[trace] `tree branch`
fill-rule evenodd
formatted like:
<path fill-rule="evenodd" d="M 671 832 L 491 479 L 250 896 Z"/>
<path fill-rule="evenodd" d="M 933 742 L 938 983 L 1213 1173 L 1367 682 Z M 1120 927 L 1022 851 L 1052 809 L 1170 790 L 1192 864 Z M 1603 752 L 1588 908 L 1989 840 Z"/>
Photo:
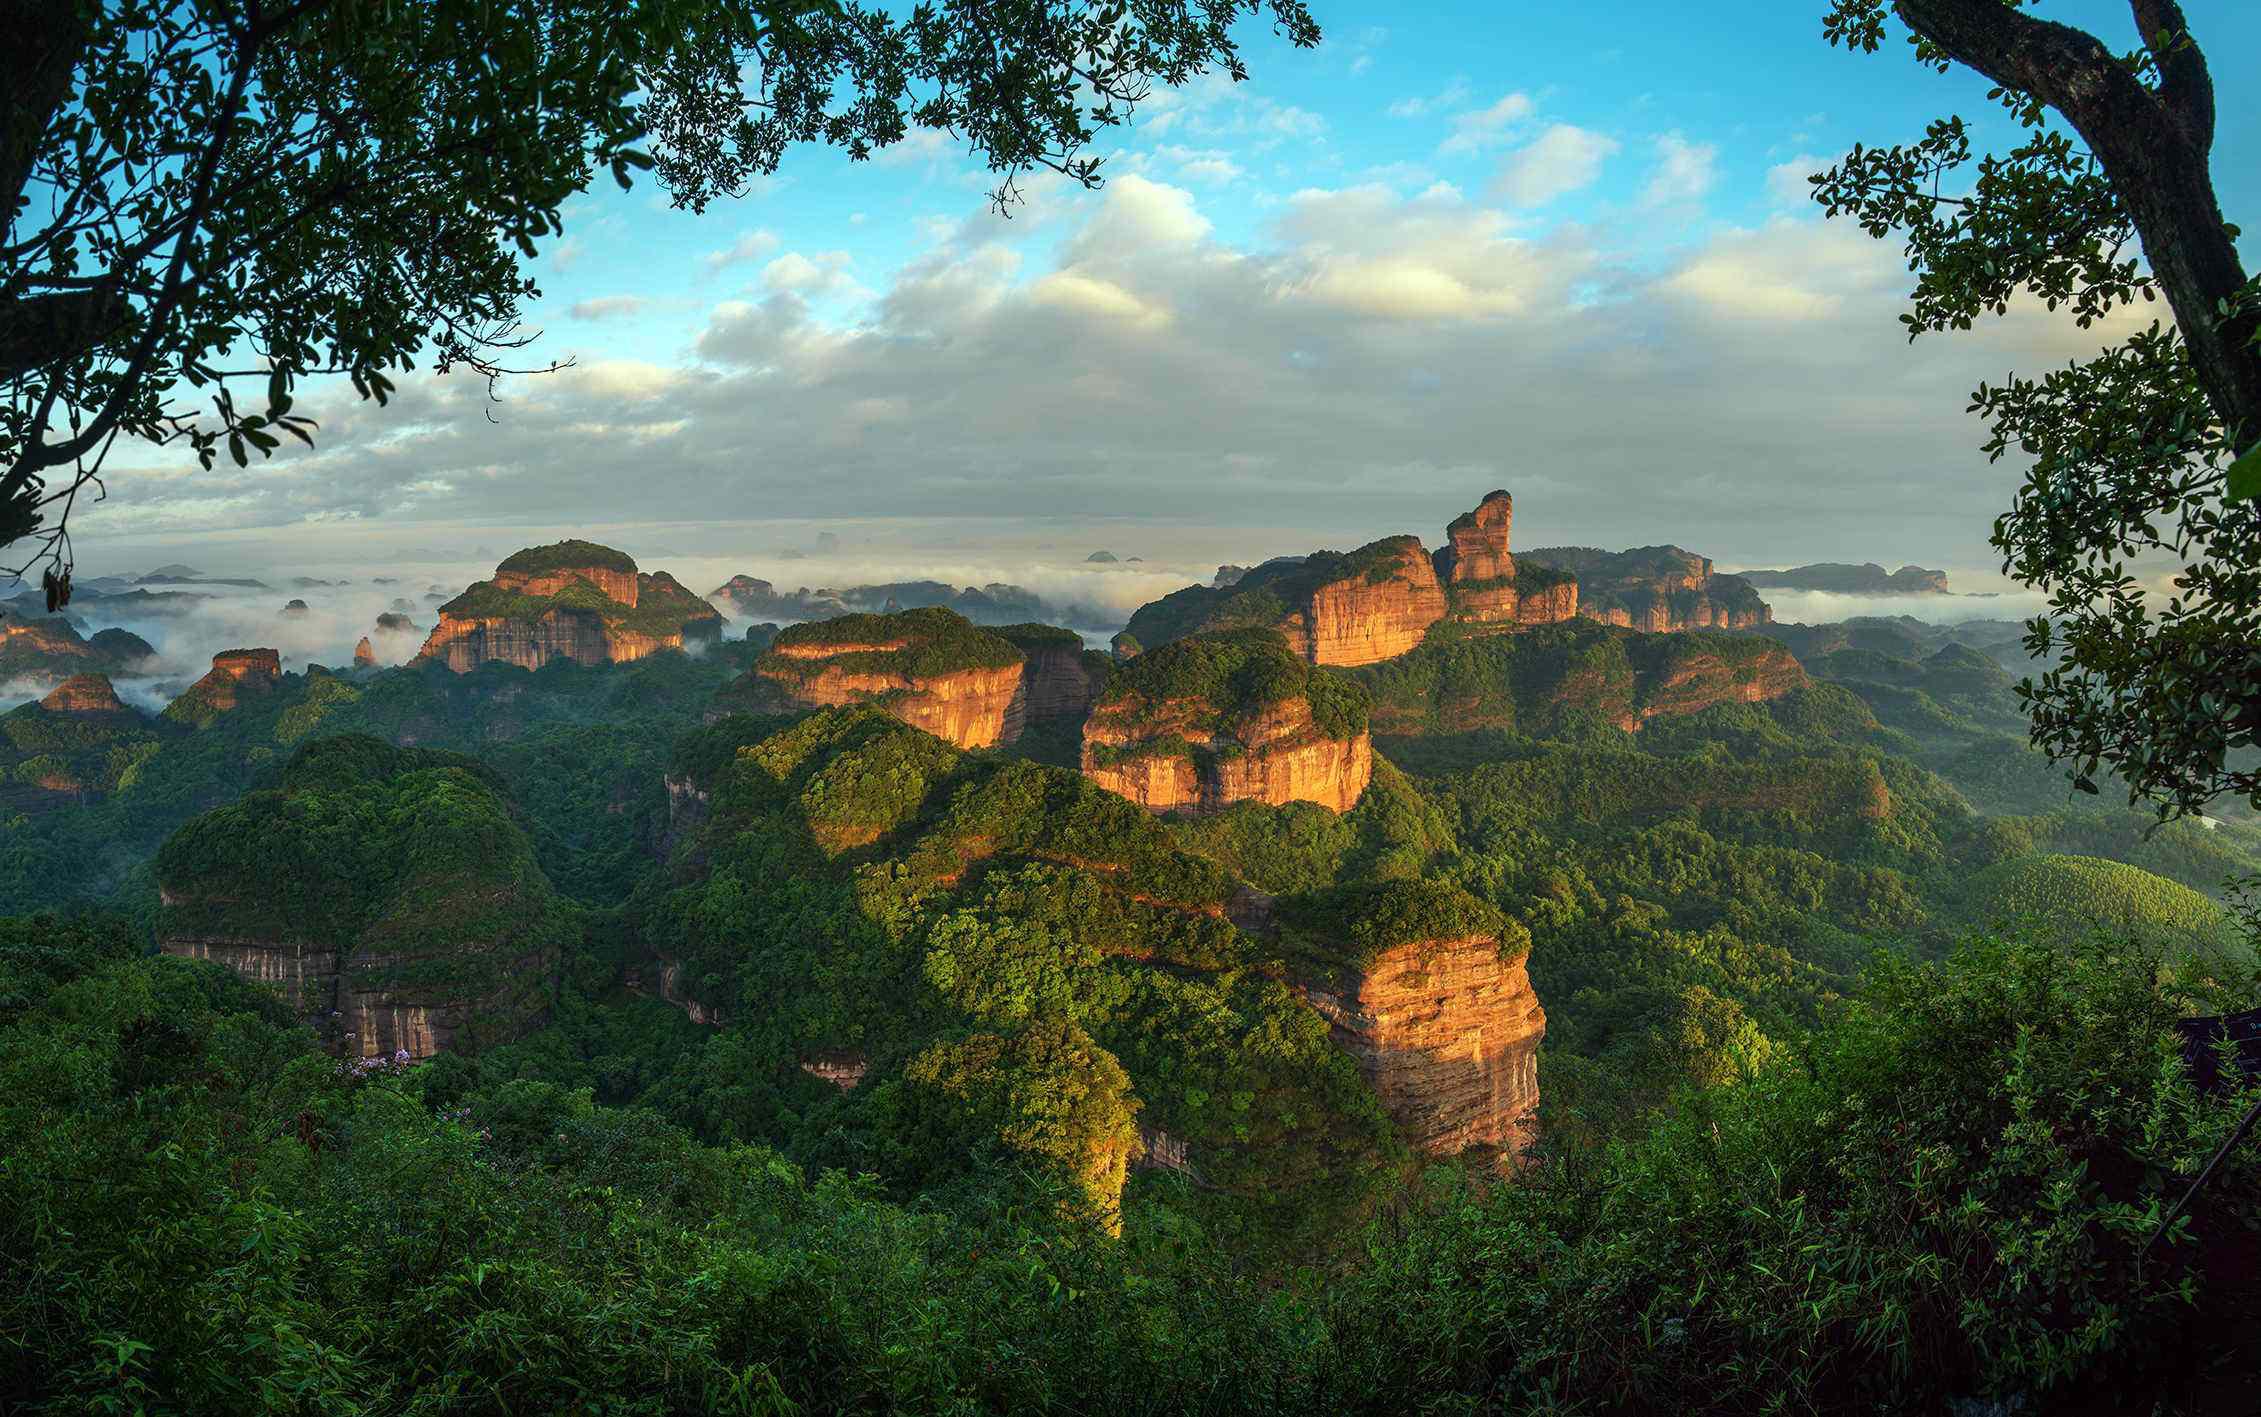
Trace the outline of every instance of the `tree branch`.
<path fill-rule="evenodd" d="M 75 460 L 93 448 L 118 424 L 138 388 L 167 329 L 186 282 L 188 252 L 208 212 L 213 183 L 242 106 L 256 51 L 247 49 L 239 53 L 223 108 L 202 158 L 189 205 L 175 245 L 160 298 L 146 314 L 144 327 L 133 356 L 103 407 L 87 425 L 65 443 L 50 446 L 43 443 L 44 428 L 30 429 L 31 445 L 0 482 L 0 501 L 11 500 L 35 472 Z"/>
<path fill-rule="evenodd" d="M 2193 40 L 2179 0 L 2130 0 L 2132 13 L 2145 46 L 2151 50 L 2160 68 L 2160 99 L 2183 126 L 2186 138 L 2203 154 L 2210 152 L 2216 124 L 2214 91 L 2205 55 Z"/>

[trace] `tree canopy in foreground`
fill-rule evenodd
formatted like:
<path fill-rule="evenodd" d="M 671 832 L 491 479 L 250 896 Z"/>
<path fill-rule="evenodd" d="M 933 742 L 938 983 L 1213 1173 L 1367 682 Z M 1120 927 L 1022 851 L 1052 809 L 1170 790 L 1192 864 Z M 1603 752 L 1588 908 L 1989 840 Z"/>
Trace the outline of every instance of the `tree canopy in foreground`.
<path fill-rule="evenodd" d="M 1232 27 L 1263 13 L 1297 46 L 1319 38 L 1303 0 L 940 0 L 914 8 L 812 0 L 0 0 L 0 199 L 8 218 L 0 259 L 0 547 L 30 539 L 68 583 L 68 514 L 82 491 L 99 497 L 102 459 L 118 436 L 189 444 L 209 468 L 223 452 L 239 465 L 313 429 L 291 397 L 306 376 L 341 373 L 379 402 L 417 361 L 497 375 L 530 339 L 520 320 L 538 291 L 523 263 L 559 231 L 563 201 L 606 173 L 623 185 L 649 167 L 677 206 L 695 211 L 777 169 L 793 144 L 826 144 L 859 161 L 921 129 L 947 133 L 990 166 L 1001 207 L 1032 168 L 1095 187 L 1101 163 L 1086 147 L 1151 92 L 1213 70 L 1246 77 Z"/>
<path fill-rule="evenodd" d="M 2049 594 L 2049 615 L 2031 622 L 2028 649 L 2063 661 L 2021 688 L 2036 745 L 2072 767 L 2075 785 L 2092 792 L 2107 769 L 2166 815 L 2195 812 L 2224 794 L 2261 803 L 2261 507 L 2234 458 L 2261 434 L 2261 286 L 2244 271 L 2210 177 L 2217 105 L 2209 65 L 2176 0 L 2129 0 L 2136 48 L 2116 53 L 2097 37 L 2001 0 L 1834 0 L 1823 23 L 1830 42 L 1874 53 L 1896 15 L 1919 62 L 1944 72 L 1959 63 L 1983 74 L 2026 135 L 2007 155 L 1975 154 L 1963 118 L 1939 119 L 1913 144 L 1856 149 L 1816 182 L 1815 196 L 1832 215 L 1851 214 L 1874 236 L 1902 235 L 1916 282 L 1905 323 L 1911 335 L 1968 327 L 2022 296 L 2068 312 L 2083 328 L 2123 307 L 2164 298 L 2173 316 L 2062 370 L 1976 389 L 1971 408 L 1991 421 L 1988 455 L 2032 458 L 2028 480 L 1993 532 L 2007 573 Z M 2144 584 L 2144 561 L 2178 567 L 2164 594 Z"/>

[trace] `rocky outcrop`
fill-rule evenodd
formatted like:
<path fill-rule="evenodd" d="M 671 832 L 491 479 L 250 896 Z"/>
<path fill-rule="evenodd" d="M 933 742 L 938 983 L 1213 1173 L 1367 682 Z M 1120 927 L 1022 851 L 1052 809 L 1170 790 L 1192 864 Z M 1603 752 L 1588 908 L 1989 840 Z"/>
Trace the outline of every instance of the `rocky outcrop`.
<path fill-rule="evenodd" d="M 41 707 L 52 713 L 60 713 L 83 717 L 101 717 L 123 715 L 139 718 L 118 696 L 110 679 L 101 673 L 83 673 L 65 680 L 40 701 Z"/>
<path fill-rule="evenodd" d="M 1698 712 L 1719 704 L 1764 702 L 1806 687 L 1809 678 L 1784 645 L 1758 635 L 1697 632 L 1646 634 L 1585 619 L 1464 642 L 1428 645 L 1390 664 L 1355 671 L 1371 698 L 1373 731 L 1388 738 L 1505 730 L 1543 737 L 1579 717 L 1599 717 L 1631 732 L 1658 718 Z"/>
<path fill-rule="evenodd" d="M 1430 626 L 1445 616 L 1445 596 L 1419 539 L 1406 535 L 1370 545 L 1354 555 L 1353 564 L 1309 587 L 1281 626 L 1291 647 L 1311 664 L 1355 666 L 1392 658 L 1418 645 Z"/>
<path fill-rule="evenodd" d="M 1586 547 L 1544 548 L 1522 554 L 1525 565 L 1546 565 L 1577 578 L 1577 613 L 1583 617 L 1648 633 L 1698 629 L 1753 629 L 1771 623 L 1772 612 L 1747 580 L 1714 572 L 1710 559 L 1666 544 L 1613 553 Z"/>
<path fill-rule="evenodd" d="M 344 1057 L 427 1057 L 446 1049 L 476 1049 L 526 1033 L 545 1016 L 562 948 L 580 930 L 578 919 L 545 880 L 513 810 L 486 779 L 453 754 L 402 749 L 372 737 L 344 735 L 310 741 L 283 768 L 280 787 L 258 790 L 188 822 L 165 842 L 154 864 L 160 902 L 157 941 L 168 954 L 216 962 L 274 988 Z"/>
<path fill-rule="evenodd" d="M 1023 688 L 1024 658 L 1015 645 L 947 610 L 928 608 L 883 615 L 856 615 L 796 626 L 783 631 L 732 692 L 794 710 L 870 702 L 901 721 L 964 748 L 990 747 L 1017 739 L 1025 724 L 1028 702 Z"/>
<path fill-rule="evenodd" d="M 1526 627 L 1560 623 L 1576 618 L 1579 613 L 1579 583 L 1575 578 L 1551 572 L 1549 568 L 1535 564 L 1520 572 L 1515 620 L 1519 626 Z"/>
<path fill-rule="evenodd" d="M 1412 648 L 1445 613 L 1445 598 L 1432 559 L 1415 536 L 1396 536 L 1370 543 L 1351 553 L 1323 552 L 1265 562 L 1224 587 L 1188 587 L 1141 608 L 1114 642 L 1118 657 L 1126 658 L 1194 634 L 1253 628 L 1276 629 L 1300 658 L 1311 664 L 1360 665 L 1391 658 Z"/>
<path fill-rule="evenodd" d="M 830 1053 L 802 1060 L 799 1065 L 802 1071 L 845 1092 L 857 1087 L 869 1071 L 869 1062 L 862 1055 L 850 1053 Z"/>
<path fill-rule="evenodd" d="M 1545 1016 L 1530 983 L 1522 954 L 1504 952 L 1495 936 L 1404 943 L 1382 952 L 1360 967 L 1343 966 L 1297 983 L 1303 998 L 1328 1022 L 1335 1041 L 1353 1056 L 1410 1144 L 1422 1154 L 1444 1156 L 1484 1147 L 1511 1159 L 1526 1145 L 1538 1098 L 1536 1054 L 1545 1031 Z"/>
<path fill-rule="evenodd" d="M 1341 813 L 1353 807 L 1373 776 L 1373 757 L 1364 695 L 1303 665 L 1275 631 L 1242 631 L 1178 640 L 1119 669 L 1084 725 L 1081 767 L 1091 782 L 1151 810 L 1211 814 L 1244 800 L 1272 804 L 1307 800 Z"/>
<path fill-rule="evenodd" d="M 1715 635 L 1675 636 L 1668 642 L 1672 651 L 1635 657 L 1642 679 L 1636 701 L 1622 725 L 1633 729 L 1654 719 L 1696 713 L 1722 703 L 1763 703 L 1807 686 L 1811 680 L 1787 648 L 1765 638 L 1741 640 Z"/>
<path fill-rule="evenodd" d="M 622 552 L 590 542 L 569 540 L 548 546 L 529 548 L 516 552 L 499 563 L 491 583 L 501 589 L 534 598 L 549 598 L 559 595 L 578 582 L 587 584 L 608 600 L 631 610 L 638 605 L 642 581 L 634 560 Z"/>
<path fill-rule="evenodd" d="M 1757 588 L 1872 595 L 1910 595 L 1951 594 L 1945 572 L 1906 564 L 1889 573 L 1879 564 L 1816 563 L 1783 570 L 1755 570 L 1736 573 Z"/>
<path fill-rule="evenodd" d="M 274 691 L 281 683 L 281 667 L 278 652 L 268 648 L 226 650 L 214 656 L 211 669 L 164 709 L 167 717 L 200 725 Z"/>
<path fill-rule="evenodd" d="M 461 673 L 495 660 L 534 670 L 555 659 L 597 664 L 631 661 L 662 650 L 719 638 L 724 621 L 719 612 L 665 573 L 641 573 L 626 554 L 586 542 L 570 541 L 518 552 L 500 564 L 495 575 L 440 606 L 437 622 L 416 658 L 439 661 Z"/>
<path fill-rule="evenodd" d="M 1107 660 L 1085 649 L 1082 637 L 1069 630 L 1043 625 L 999 626 L 994 633 L 1014 646 L 1023 656 L 1024 668 L 1020 690 L 1022 715 L 1027 721 L 1083 717 L 1106 682 Z"/>
<path fill-rule="evenodd" d="M 355 667 L 364 669 L 377 667 L 377 659 L 371 640 L 365 635 L 358 641 L 353 652 L 353 662 Z"/>
<path fill-rule="evenodd" d="M 155 667 L 155 649 L 138 636 L 121 629 L 104 629 L 87 638 L 64 616 L 23 617 L 0 614 L 0 677 L 23 677 L 59 679 L 86 672 L 127 675 L 150 673 Z"/>
<path fill-rule="evenodd" d="M 158 941 L 164 954 L 222 964 L 251 982 L 274 988 L 342 1057 L 361 1059 L 389 1058 L 405 1052 L 411 1060 L 423 1060 L 462 1043 L 468 1031 L 508 1037 L 530 1028 L 547 1002 L 547 993 L 532 984 L 554 969 L 554 956 L 538 952 L 509 961 L 498 988 L 470 996 L 448 986 L 402 983 L 399 976 L 428 960 L 428 954 L 333 947 L 301 940 L 217 937 L 187 933 L 166 933 Z"/>

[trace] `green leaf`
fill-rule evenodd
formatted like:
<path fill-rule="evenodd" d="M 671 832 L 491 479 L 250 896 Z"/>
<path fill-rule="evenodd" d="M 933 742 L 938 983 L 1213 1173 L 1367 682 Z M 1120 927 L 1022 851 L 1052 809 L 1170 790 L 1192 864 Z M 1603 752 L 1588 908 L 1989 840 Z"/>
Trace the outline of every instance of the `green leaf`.
<path fill-rule="evenodd" d="M 2227 501 L 2234 503 L 2261 499 L 2261 443 L 2256 443 L 2228 468 L 2225 496 Z"/>

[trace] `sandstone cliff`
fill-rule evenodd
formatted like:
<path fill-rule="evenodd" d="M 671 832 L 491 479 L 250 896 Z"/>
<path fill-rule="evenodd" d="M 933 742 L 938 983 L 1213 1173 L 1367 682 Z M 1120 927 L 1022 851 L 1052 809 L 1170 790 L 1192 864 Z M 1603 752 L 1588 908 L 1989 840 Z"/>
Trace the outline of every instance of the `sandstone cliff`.
<path fill-rule="evenodd" d="M 1081 636 L 1072 631 L 1038 623 L 998 627 L 993 632 L 1020 651 L 1025 665 L 1021 687 L 1024 715 L 1029 721 L 1084 716 L 1105 684 L 1108 672 L 1107 657 L 1086 650 Z"/>
<path fill-rule="evenodd" d="M 1282 633 L 1292 651 L 1310 664 L 1359 665 L 1393 657 L 1412 648 L 1445 613 L 1445 596 L 1431 558 L 1415 536 L 1397 536 L 1370 543 L 1351 553 L 1317 552 L 1308 557 L 1269 561 L 1222 587 L 1188 587 L 1136 611 L 1116 643 L 1118 654 L 1127 657 L 1199 632 L 1268 627 Z"/>
<path fill-rule="evenodd" d="M 822 708 L 869 702 L 898 719 L 963 748 L 990 747 L 1017 739 L 1025 723 L 1028 702 L 1024 689 L 1024 658 L 1015 645 L 947 610 L 929 608 L 884 615 L 855 615 L 799 625 L 780 632 L 770 648 L 731 691 L 734 696 L 790 709 Z"/>
<path fill-rule="evenodd" d="M 447 1048 L 475 1048 L 517 1036 L 540 1021 L 573 916 L 543 879 L 524 832 L 487 778 L 466 759 L 348 735 L 314 741 L 291 758 L 279 789 L 259 791 L 189 822 L 166 841 L 154 865 L 160 892 L 159 944 L 170 955 L 211 960 L 276 989 L 341 1055 L 351 1058 L 426 1057 Z"/>
<path fill-rule="evenodd" d="M 65 680 L 39 702 L 49 713 L 62 713 L 80 717 L 138 716 L 119 698 L 110 679 L 101 673 L 82 673 Z"/>
<path fill-rule="evenodd" d="M 633 660 L 661 650 L 718 638 L 724 621 L 718 611 L 665 573 L 641 573 L 626 554 L 586 542 L 570 541 L 518 552 L 500 564 L 493 579 L 477 583 L 439 607 L 437 622 L 416 658 L 439 661 L 460 673 L 487 662 L 500 661 L 532 670 L 559 658 L 592 665 Z"/>
<path fill-rule="evenodd" d="M 1545 1016 L 1530 983 L 1522 951 L 1504 951 L 1497 936 L 1481 935 L 1458 939 L 1410 941 L 1382 951 L 1362 964 L 1297 982 L 1300 994 L 1326 1020 L 1337 1043 L 1352 1055 L 1414 1150 L 1444 1157 L 1480 1147 L 1512 1159 L 1526 1145 L 1538 1100 L 1536 1055 L 1545 1030 Z"/>
<path fill-rule="evenodd" d="M 0 614 L 0 677 L 58 679 L 87 672 L 121 675 L 147 674 L 155 668 L 155 649 L 138 636 L 119 628 L 99 630 L 91 638 L 83 637 L 69 619 L 60 616 L 22 617 Z"/>
<path fill-rule="evenodd" d="M 1305 667 L 1278 632 L 1258 630 L 1205 635 L 1172 642 L 1121 667 L 1084 725 L 1082 770 L 1095 784 L 1155 811 L 1214 813 L 1245 799 L 1274 805 L 1307 800 L 1341 813 L 1353 807 L 1372 777 L 1373 761 L 1364 696 L 1338 680 Z"/>
<path fill-rule="evenodd" d="M 1544 548 L 1522 554 L 1525 565 L 1546 565 L 1577 577 L 1577 613 L 1585 617 L 1649 633 L 1696 629 L 1755 629 L 1771 622 L 1772 612 L 1748 581 L 1715 572 L 1710 559 L 1668 544 L 1616 552 L 1580 547 Z"/>
<path fill-rule="evenodd" d="M 201 726 L 253 699 L 273 692 L 282 684 L 279 654 L 271 648 L 226 650 L 214 656 L 211 669 L 164 709 L 166 718 Z"/>

